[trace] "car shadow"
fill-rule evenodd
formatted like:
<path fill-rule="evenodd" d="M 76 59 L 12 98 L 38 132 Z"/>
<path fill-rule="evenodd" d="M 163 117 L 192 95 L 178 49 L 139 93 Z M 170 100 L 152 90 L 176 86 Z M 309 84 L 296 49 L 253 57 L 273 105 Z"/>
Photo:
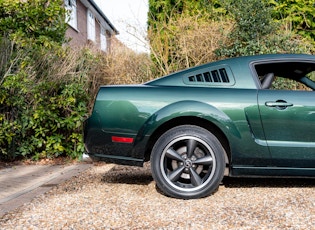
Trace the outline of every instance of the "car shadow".
<path fill-rule="evenodd" d="M 222 185 L 228 188 L 237 188 L 244 187 L 248 188 L 257 187 L 273 187 L 277 188 L 306 187 L 315 187 L 315 178 L 241 178 L 225 177 L 222 182 Z"/>
<path fill-rule="evenodd" d="M 119 165 L 115 165 L 112 169 L 105 173 L 102 178 L 102 182 L 107 183 L 128 184 L 146 185 L 150 184 L 153 180 L 149 165 L 144 165 L 144 167 L 125 166 Z"/>
<path fill-rule="evenodd" d="M 315 187 L 315 178 L 245 178 L 225 177 L 220 185 L 222 185 L 228 188 L 239 188 L 244 187 L 248 188 L 255 187 L 273 187 L 277 188 L 302 187 Z M 144 167 L 124 166 L 120 165 L 116 165 L 110 170 L 104 174 L 102 178 L 102 182 L 106 183 L 129 184 L 146 185 L 150 184 L 153 180 L 149 164 L 145 164 Z"/>

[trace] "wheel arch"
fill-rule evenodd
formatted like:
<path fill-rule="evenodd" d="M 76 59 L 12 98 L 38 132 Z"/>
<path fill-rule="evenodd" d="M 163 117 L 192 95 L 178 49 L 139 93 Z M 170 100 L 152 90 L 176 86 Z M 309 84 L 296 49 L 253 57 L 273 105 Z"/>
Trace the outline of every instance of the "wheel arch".
<path fill-rule="evenodd" d="M 221 129 L 216 125 L 210 121 L 203 118 L 192 116 L 180 116 L 182 117 L 177 117 L 170 120 L 169 120 L 161 125 L 154 131 L 150 137 L 145 149 L 145 159 L 147 162 L 150 158 L 151 152 L 154 145 L 160 136 L 168 130 L 177 126 L 184 125 L 193 125 L 201 127 L 207 130 L 217 137 L 217 138 L 222 145 L 225 151 L 225 156 L 226 165 L 228 166 L 231 161 L 231 155 L 230 144 L 227 137 Z"/>

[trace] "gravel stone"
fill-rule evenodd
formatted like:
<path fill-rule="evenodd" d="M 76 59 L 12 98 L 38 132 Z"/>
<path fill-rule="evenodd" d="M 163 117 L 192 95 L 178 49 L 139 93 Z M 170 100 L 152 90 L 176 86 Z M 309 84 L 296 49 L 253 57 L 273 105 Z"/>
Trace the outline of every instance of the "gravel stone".
<path fill-rule="evenodd" d="M 152 178 L 149 163 L 142 168 L 99 163 L 83 173 L 53 188 L 48 192 L 35 198 L 32 202 L 26 204 L 20 208 L 3 216 L 0 220 L 0 229 L 118 229 L 239 229 L 315 229 L 315 206 L 314 179 L 263 179 L 225 178 L 216 193 L 206 198 L 191 200 L 182 200 L 167 197 L 160 192 Z"/>

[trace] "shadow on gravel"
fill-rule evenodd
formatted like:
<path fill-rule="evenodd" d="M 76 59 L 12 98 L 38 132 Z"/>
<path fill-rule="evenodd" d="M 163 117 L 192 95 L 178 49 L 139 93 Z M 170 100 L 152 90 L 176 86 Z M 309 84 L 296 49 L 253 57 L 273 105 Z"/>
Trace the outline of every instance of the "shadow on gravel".
<path fill-rule="evenodd" d="M 254 187 L 273 187 L 277 188 L 304 187 L 315 187 L 315 179 L 307 178 L 233 178 L 225 177 L 222 183 L 225 187 L 230 188 L 245 187 L 249 188 Z"/>
<path fill-rule="evenodd" d="M 131 184 L 146 185 L 150 184 L 153 180 L 149 167 L 143 167 L 123 166 L 117 165 L 103 175 L 102 182 L 107 183 L 127 184 Z"/>
<path fill-rule="evenodd" d="M 256 187 L 273 187 L 277 188 L 302 187 L 315 187 L 315 179 L 309 178 L 241 178 L 225 177 L 221 184 L 228 188 L 239 188 L 243 187 L 247 188 Z M 115 165 L 112 169 L 105 173 L 102 178 L 102 182 L 106 183 L 129 184 L 146 185 L 150 184 L 153 180 L 149 165 L 145 165 L 144 167 L 137 167 L 129 166 Z"/>

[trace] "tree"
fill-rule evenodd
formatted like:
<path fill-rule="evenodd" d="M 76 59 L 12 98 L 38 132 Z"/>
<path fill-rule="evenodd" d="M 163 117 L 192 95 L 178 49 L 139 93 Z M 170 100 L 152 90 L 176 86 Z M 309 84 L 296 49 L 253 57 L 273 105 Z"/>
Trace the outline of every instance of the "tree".
<path fill-rule="evenodd" d="M 170 19 L 175 19 L 184 15 L 192 16 L 196 16 L 210 19 L 223 13 L 225 13 L 225 9 L 221 7 L 221 1 L 219 0 L 159 0 L 149 0 L 149 4 L 148 23 L 149 27 L 151 30 L 160 23 L 168 23 Z"/>
<path fill-rule="evenodd" d="M 225 6 L 235 23 L 234 29 L 227 35 L 229 39 L 227 43 L 222 43 L 221 47 L 216 50 L 216 54 L 221 57 L 232 57 L 246 55 L 251 55 L 269 53 L 284 53 L 288 52 L 295 53 L 307 52 L 309 50 L 301 45 L 301 41 L 290 31 L 286 31 L 286 33 L 280 32 L 280 28 L 281 24 L 275 23 L 272 17 L 272 9 L 265 0 L 264 1 L 258 0 L 254 0 L 250 1 L 246 0 L 232 1 L 228 1 Z"/>
<path fill-rule="evenodd" d="M 91 67 L 90 63 L 95 63 L 94 59 L 89 62 L 87 58 L 78 57 L 62 46 L 65 40 L 65 33 L 67 26 L 65 20 L 65 11 L 62 0 L 49 1 L 43 0 L 0 0 L 0 122 L 0 159 L 13 159 L 17 157 L 31 157 L 35 159 L 56 157 L 61 155 L 75 158 L 81 155 L 84 147 L 82 141 L 82 122 L 87 113 L 87 107 L 89 96 L 87 87 L 89 83 L 87 73 Z"/>
<path fill-rule="evenodd" d="M 314 0 L 270 0 L 269 3 L 273 8 L 273 17 L 278 21 L 285 22 L 287 30 L 292 30 L 296 32 L 306 38 L 312 39 L 315 43 L 315 5 Z"/>
<path fill-rule="evenodd" d="M 275 4 L 271 4 L 270 1 L 280 4 L 281 0 L 241 0 L 237 1 L 231 0 L 204 0 L 200 1 L 192 0 L 181 0 L 177 1 L 171 0 L 149 0 L 148 31 L 148 38 L 150 42 L 151 56 L 157 68 L 157 75 L 161 74 L 165 74 L 213 60 L 228 57 L 269 53 L 308 53 L 313 52 L 311 43 L 302 37 L 300 34 L 296 34 L 294 30 L 286 30 L 281 20 L 274 20 L 275 14 Z"/>
<path fill-rule="evenodd" d="M 65 34 L 67 27 L 65 20 L 65 16 L 66 12 L 63 6 L 63 0 L 56 0 L 52 1 L 42 0 L 29 0 L 25 1 L 15 0 L 0 0 L 0 30 L 2 36 L 7 35 L 13 41 L 21 46 L 32 45 L 51 46 L 54 44 L 62 45 L 65 41 Z"/>
<path fill-rule="evenodd" d="M 148 37 L 150 42 L 151 56 L 156 66 L 157 71 L 157 75 L 165 74 L 213 60 L 213 50 L 217 48 L 221 30 L 226 30 L 229 24 L 219 18 L 225 14 L 225 9 L 221 7 L 218 0 L 213 1 L 205 0 L 199 1 L 183 0 L 177 1 L 167 0 L 157 1 L 149 0 L 149 20 Z"/>

